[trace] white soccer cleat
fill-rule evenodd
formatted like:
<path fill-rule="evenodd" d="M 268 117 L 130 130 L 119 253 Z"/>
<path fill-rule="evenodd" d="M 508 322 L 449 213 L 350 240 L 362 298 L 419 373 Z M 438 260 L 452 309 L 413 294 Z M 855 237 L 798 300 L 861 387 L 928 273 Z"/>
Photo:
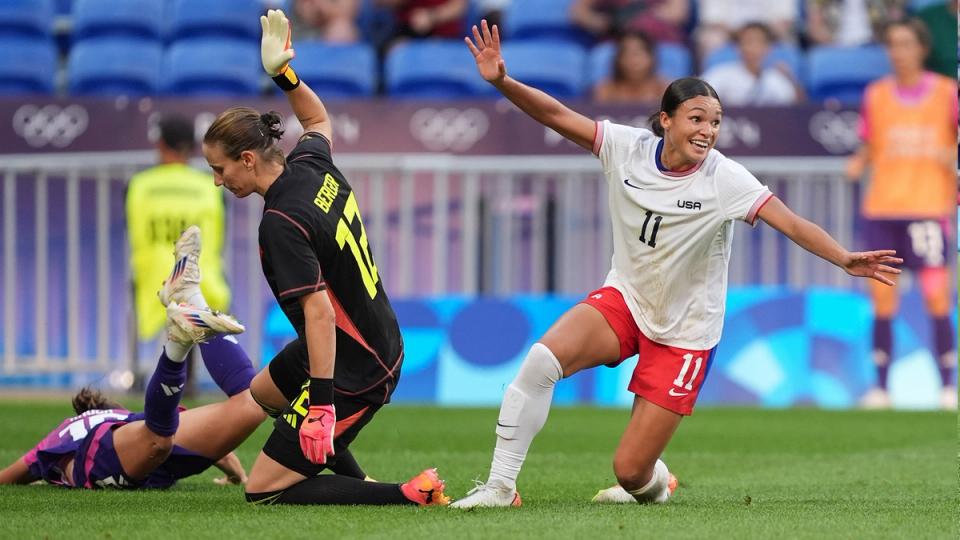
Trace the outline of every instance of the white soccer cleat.
<path fill-rule="evenodd" d="M 520 496 L 515 488 L 511 488 L 498 484 L 488 483 L 486 484 L 478 483 L 476 487 L 469 491 L 465 497 L 452 503 L 449 507 L 464 509 L 470 509 L 484 507 L 518 507 L 522 504 Z"/>
<path fill-rule="evenodd" d="M 202 308 L 188 304 L 170 303 L 167 307 L 167 323 L 168 339 L 185 345 L 205 342 L 219 335 L 243 333 L 245 327 L 230 315 L 206 308 Z"/>
<path fill-rule="evenodd" d="M 627 504 L 639 502 L 635 498 L 620 485 L 617 484 L 608 488 L 601 490 L 592 498 L 591 502 L 605 504 Z M 671 473 L 668 480 L 666 492 L 653 502 L 658 503 L 664 503 L 671 497 L 678 487 L 678 479 Z"/>
<path fill-rule="evenodd" d="M 947 386 L 943 388 L 941 395 L 940 405 L 943 410 L 954 411 L 958 410 L 958 400 L 957 387 L 953 386 Z"/>
<path fill-rule="evenodd" d="M 196 295 L 200 294 L 200 278 L 199 257 L 201 249 L 201 239 L 199 226 L 191 225 L 180 236 L 176 242 L 174 254 L 175 262 L 172 271 L 163 284 L 158 294 L 160 301 L 163 305 L 187 303 Z"/>
<path fill-rule="evenodd" d="M 891 403 L 889 395 L 887 391 L 878 387 L 874 387 L 864 394 L 860 401 L 860 407 L 864 409 L 873 410 L 888 409 L 891 407 Z"/>

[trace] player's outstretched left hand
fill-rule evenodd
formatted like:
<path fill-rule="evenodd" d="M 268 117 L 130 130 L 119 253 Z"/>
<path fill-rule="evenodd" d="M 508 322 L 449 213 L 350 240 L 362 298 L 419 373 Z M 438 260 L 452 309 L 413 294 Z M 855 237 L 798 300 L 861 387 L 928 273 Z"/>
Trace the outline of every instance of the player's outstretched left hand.
<path fill-rule="evenodd" d="M 472 28 L 473 42 L 468 36 L 463 39 L 474 56 L 479 71 L 484 80 L 495 84 L 503 79 L 506 75 L 505 63 L 502 57 L 501 52 L 499 31 L 497 25 L 493 25 L 491 30 L 486 20 L 482 19 L 479 30 L 475 24 Z"/>
<path fill-rule="evenodd" d="M 301 449 L 305 457 L 311 462 L 317 464 L 322 464 L 326 463 L 327 456 L 334 456 L 333 442 L 336 417 L 334 405 L 328 405 L 310 406 L 308 415 L 300 426 L 299 437 Z"/>
<path fill-rule="evenodd" d="M 890 286 L 895 284 L 889 277 L 902 273 L 900 269 L 889 266 L 893 264 L 899 264 L 903 262 L 903 258 L 897 258 L 895 250 L 879 250 L 875 251 L 849 253 L 848 259 L 843 266 L 849 275 L 871 278 Z"/>

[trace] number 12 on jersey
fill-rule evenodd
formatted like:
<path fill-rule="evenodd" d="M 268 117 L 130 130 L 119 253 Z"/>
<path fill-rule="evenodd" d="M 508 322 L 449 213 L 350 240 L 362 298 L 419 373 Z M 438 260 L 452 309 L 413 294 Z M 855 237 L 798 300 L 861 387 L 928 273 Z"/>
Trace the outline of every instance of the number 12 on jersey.
<path fill-rule="evenodd" d="M 348 244 L 358 266 L 366 290 L 371 299 L 375 298 L 377 294 L 376 286 L 379 281 L 378 270 L 369 252 L 367 236 L 360 215 L 357 200 L 351 191 L 344 207 L 343 214 L 338 223 L 336 234 L 336 239 L 341 250 Z M 355 218 L 358 223 L 360 233 L 359 240 L 355 237 L 351 226 Z"/>

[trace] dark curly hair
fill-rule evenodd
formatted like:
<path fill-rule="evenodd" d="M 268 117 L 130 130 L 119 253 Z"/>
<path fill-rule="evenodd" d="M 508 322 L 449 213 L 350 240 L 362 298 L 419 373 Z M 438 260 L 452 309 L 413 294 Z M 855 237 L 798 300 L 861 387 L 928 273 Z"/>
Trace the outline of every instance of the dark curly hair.
<path fill-rule="evenodd" d="M 89 387 L 84 387 L 73 397 L 72 402 L 73 409 L 77 414 L 81 414 L 89 410 L 123 408 L 123 406 L 116 402 L 109 399 L 98 390 L 93 389 Z"/>

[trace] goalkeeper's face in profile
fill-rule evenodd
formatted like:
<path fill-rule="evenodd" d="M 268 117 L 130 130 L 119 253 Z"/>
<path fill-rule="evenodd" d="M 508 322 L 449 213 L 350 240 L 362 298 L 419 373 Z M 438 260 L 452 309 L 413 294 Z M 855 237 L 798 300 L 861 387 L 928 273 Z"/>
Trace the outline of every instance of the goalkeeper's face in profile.
<path fill-rule="evenodd" d="M 283 154 L 277 144 L 283 133 L 279 114 L 272 112 L 262 114 L 247 107 L 234 107 L 220 114 L 207 131 L 203 139 L 202 152 L 213 172 L 215 184 L 224 187 L 237 197 L 242 198 L 256 192 L 262 195 L 283 170 L 284 162 Z"/>

